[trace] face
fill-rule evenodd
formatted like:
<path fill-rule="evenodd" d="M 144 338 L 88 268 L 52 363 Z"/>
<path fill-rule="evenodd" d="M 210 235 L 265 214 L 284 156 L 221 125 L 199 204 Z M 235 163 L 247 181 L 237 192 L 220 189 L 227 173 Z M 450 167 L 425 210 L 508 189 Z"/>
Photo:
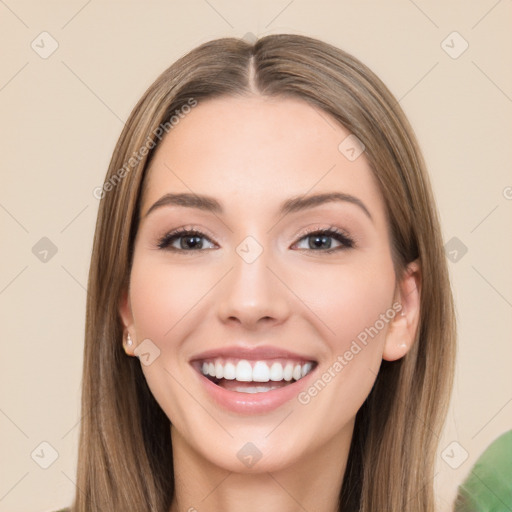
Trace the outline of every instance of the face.
<path fill-rule="evenodd" d="M 166 136 L 154 155 L 143 196 L 129 287 L 121 302 L 121 317 L 134 342 L 130 352 L 139 356 L 148 386 L 172 423 L 173 442 L 180 442 L 198 456 L 229 471 L 248 471 L 255 456 L 257 461 L 251 471 L 275 471 L 317 454 L 331 452 L 351 438 L 355 415 L 372 388 L 382 360 L 400 358 L 407 350 L 400 312 L 401 288 L 394 271 L 384 202 L 364 155 L 349 159 L 337 147 L 350 134 L 325 113 L 298 99 L 254 97 L 246 98 L 218 98 L 200 103 Z"/>

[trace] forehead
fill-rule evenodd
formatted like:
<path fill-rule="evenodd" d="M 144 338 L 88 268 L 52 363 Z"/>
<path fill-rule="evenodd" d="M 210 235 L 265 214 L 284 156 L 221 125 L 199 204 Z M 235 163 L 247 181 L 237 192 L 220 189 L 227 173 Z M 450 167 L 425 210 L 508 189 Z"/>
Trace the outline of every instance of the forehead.
<path fill-rule="evenodd" d="M 354 195 L 369 204 L 376 215 L 384 215 L 383 201 L 372 172 L 363 154 L 355 159 L 350 159 L 338 148 L 351 134 L 327 113 L 301 99 L 277 97 L 252 96 L 248 97 L 222 97 L 201 102 L 180 120 L 165 137 L 157 149 L 147 174 L 141 209 L 141 216 L 164 194 L 185 192 L 215 196 L 228 207 L 238 202 L 261 213 L 289 197 L 314 193 L 337 191 Z"/>

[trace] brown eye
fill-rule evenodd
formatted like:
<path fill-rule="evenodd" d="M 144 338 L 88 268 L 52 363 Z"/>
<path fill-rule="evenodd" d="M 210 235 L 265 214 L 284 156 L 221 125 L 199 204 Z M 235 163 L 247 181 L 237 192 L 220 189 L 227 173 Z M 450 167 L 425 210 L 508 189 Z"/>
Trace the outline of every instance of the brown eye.
<path fill-rule="evenodd" d="M 206 248 L 210 249 L 214 247 L 204 247 L 207 244 L 215 245 L 202 233 L 195 230 L 179 230 L 172 232 L 165 235 L 159 240 L 157 245 L 160 249 L 176 251 L 198 251 Z"/>

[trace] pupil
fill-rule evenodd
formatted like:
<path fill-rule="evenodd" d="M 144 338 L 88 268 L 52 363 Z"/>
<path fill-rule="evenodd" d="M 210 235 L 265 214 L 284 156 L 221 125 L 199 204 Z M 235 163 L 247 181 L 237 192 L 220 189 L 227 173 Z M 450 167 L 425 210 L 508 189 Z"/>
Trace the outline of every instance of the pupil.
<path fill-rule="evenodd" d="M 314 241 L 313 243 L 315 248 L 323 247 L 322 246 L 322 244 L 326 244 L 329 249 L 331 245 L 330 241 L 330 237 L 325 235 L 315 235 L 311 237 Z M 311 243 L 310 246 L 311 248 Z"/>
<path fill-rule="evenodd" d="M 201 246 L 201 237 L 194 235 L 195 236 L 190 236 L 183 239 L 182 240 L 183 242 L 183 240 L 187 241 L 183 244 L 182 242 L 182 247 L 182 248 L 187 249 L 195 248 L 197 246 Z M 184 248 L 183 246 L 184 244 L 186 246 Z"/>

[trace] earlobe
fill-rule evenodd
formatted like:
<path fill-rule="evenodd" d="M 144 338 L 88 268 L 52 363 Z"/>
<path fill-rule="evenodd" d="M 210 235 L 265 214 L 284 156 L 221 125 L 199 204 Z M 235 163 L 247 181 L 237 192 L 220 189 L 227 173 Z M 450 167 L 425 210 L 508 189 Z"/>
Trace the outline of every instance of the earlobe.
<path fill-rule="evenodd" d="M 415 339 L 420 317 L 421 281 L 421 268 L 418 260 L 409 264 L 402 279 L 397 285 L 397 291 L 395 300 L 401 304 L 400 312 L 395 316 L 390 325 L 387 333 L 383 353 L 383 359 L 389 361 L 393 361 L 404 357 L 413 345 Z"/>
<path fill-rule="evenodd" d="M 407 319 L 402 317 L 397 319 L 395 318 L 389 329 L 386 339 L 382 359 L 389 361 L 395 361 L 405 356 L 411 347 L 414 340 L 411 340 L 408 327 L 406 323 Z"/>
<path fill-rule="evenodd" d="M 119 312 L 123 325 L 123 347 L 127 355 L 134 356 L 135 345 L 134 340 L 133 317 L 130 304 L 128 291 L 124 290 L 121 295 L 119 306 Z"/>
<path fill-rule="evenodd" d="M 126 354 L 130 356 L 135 356 L 134 350 L 135 346 L 131 336 L 129 332 L 127 332 L 123 337 L 123 347 Z"/>

